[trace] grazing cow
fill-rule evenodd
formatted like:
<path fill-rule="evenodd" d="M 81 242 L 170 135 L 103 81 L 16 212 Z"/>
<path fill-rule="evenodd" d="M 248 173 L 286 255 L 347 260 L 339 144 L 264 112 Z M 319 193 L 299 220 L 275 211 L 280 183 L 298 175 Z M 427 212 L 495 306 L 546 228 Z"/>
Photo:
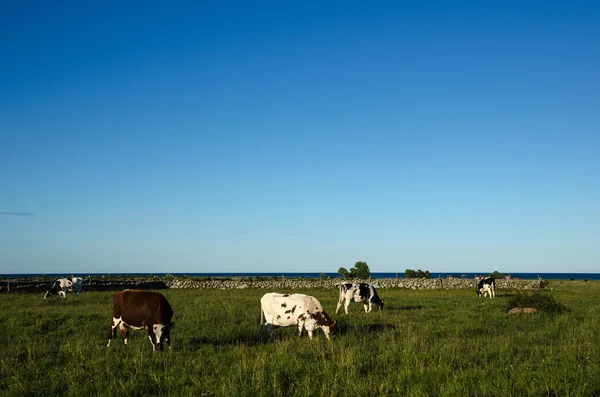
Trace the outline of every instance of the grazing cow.
<path fill-rule="evenodd" d="M 71 292 L 75 291 L 78 296 L 81 292 L 83 287 L 83 279 L 79 277 L 69 277 L 65 278 L 61 278 L 54 281 L 50 290 L 47 291 L 43 299 L 47 299 L 49 296 L 57 294 L 62 297 L 66 299 L 66 292 Z"/>
<path fill-rule="evenodd" d="M 166 342 L 170 350 L 170 330 L 174 327 L 175 323 L 171 322 L 173 311 L 168 301 L 162 294 L 144 290 L 124 290 L 116 294 L 113 299 L 112 314 L 112 320 L 109 332 L 109 340 L 107 346 L 108 347 L 112 339 L 116 337 L 116 330 L 118 326 L 124 339 L 126 345 L 130 329 L 140 330 L 145 328 L 154 350 L 163 350 L 163 341 Z"/>
<path fill-rule="evenodd" d="M 373 285 L 366 283 L 345 283 L 340 285 L 339 294 L 339 298 L 335 314 L 337 314 L 345 299 L 345 306 L 344 304 L 345 313 L 348 314 L 348 308 L 352 300 L 358 303 L 362 302 L 366 313 L 371 312 L 373 302 L 381 310 L 383 310 L 384 303 L 379 297 Z"/>
<path fill-rule="evenodd" d="M 331 334 L 335 329 L 335 324 L 323 309 L 323 307 L 317 299 L 311 296 L 300 294 L 292 294 L 266 293 L 261 299 L 261 325 L 266 323 L 268 331 L 272 332 L 273 325 L 278 326 L 298 326 L 299 335 L 301 336 L 304 327 L 307 331 L 310 339 L 312 339 L 314 330 L 318 328 L 322 329 L 328 340 Z"/>
<path fill-rule="evenodd" d="M 486 293 L 488 294 L 490 298 L 496 297 L 495 296 L 495 279 L 492 277 L 486 277 L 488 278 L 481 279 L 478 284 L 477 289 L 477 293 L 478 297 L 484 296 L 485 298 Z"/>

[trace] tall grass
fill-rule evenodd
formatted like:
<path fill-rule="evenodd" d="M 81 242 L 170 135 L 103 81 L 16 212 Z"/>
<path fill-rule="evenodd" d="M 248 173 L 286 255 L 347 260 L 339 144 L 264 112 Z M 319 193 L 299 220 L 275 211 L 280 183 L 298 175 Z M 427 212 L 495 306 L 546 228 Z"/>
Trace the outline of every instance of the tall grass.
<path fill-rule="evenodd" d="M 316 296 L 338 324 L 339 332 L 328 342 L 320 330 L 312 341 L 305 335 L 300 339 L 295 328 L 275 328 L 272 338 L 259 326 L 261 290 L 164 290 L 175 312 L 171 351 L 153 352 L 147 337 L 142 331 L 132 332 L 128 346 L 124 346 L 120 335 L 106 348 L 113 293 L 92 292 L 44 301 L 37 295 L 4 295 L 0 297 L 0 345 L 0 395 L 17 396 L 140 396 L 144 395 L 195 396 L 208 395 L 231 396 L 300 396 L 375 395 L 446 396 L 600 395 L 600 308 L 600 282 L 553 281 L 551 295 L 570 310 L 557 314 L 547 314 L 542 311 L 531 315 L 506 316 L 506 304 L 516 293 L 499 290 L 496 299 L 478 298 L 471 290 L 379 290 L 387 310 L 364 313 L 362 305 L 351 304 L 349 315 L 335 315 L 337 290 L 316 289 L 300 291 Z"/>

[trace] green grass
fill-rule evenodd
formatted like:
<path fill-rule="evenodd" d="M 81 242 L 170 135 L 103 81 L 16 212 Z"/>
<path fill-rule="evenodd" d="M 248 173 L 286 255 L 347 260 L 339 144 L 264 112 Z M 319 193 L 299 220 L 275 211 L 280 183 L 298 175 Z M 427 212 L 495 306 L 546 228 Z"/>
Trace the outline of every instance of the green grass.
<path fill-rule="evenodd" d="M 259 327 L 260 308 L 259 299 L 267 290 L 164 290 L 175 312 L 172 351 L 153 352 L 145 333 L 133 330 L 127 347 L 120 336 L 106 348 L 113 293 L 91 292 L 43 301 L 41 295 L 0 295 L 0 396 L 145 396 L 149 395 L 190 396 L 212 395 L 225 396 L 365 396 L 382 395 L 399 396 L 600 396 L 600 282 L 552 281 L 549 294 L 568 309 L 559 314 L 540 312 L 530 315 L 506 316 L 506 305 L 517 293 L 498 289 L 496 299 L 478 298 L 473 290 L 442 290 L 430 291 L 391 289 L 378 291 L 386 303 L 386 311 L 365 314 L 361 305 L 351 304 L 350 315 L 334 314 L 338 291 L 331 289 L 316 289 L 300 291 L 317 297 L 338 325 L 339 332 L 328 342 L 320 330 L 311 342 L 306 334 L 298 339 L 295 328 L 276 328 L 272 339 Z"/>

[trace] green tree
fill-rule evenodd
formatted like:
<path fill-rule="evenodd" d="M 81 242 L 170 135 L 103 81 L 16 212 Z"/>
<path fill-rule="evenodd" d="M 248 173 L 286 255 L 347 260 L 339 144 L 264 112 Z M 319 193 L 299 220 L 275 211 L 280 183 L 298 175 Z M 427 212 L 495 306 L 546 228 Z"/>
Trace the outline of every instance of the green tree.
<path fill-rule="evenodd" d="M 496 279 L 502 279 L 506 276 L 502 273 L 499 273 L 496 269 L 494 272 L 489 275 L 489 277 L 492 277 Z"/>
<path fill-rule="evenodd" d="M 350 274 L 350 273 L 346 268 L 342 267 L 340 267 L 338 271 L 338 273 L 341 277 L 346 278 L 348 278 Z"/>
<path fill-rule="evenodd" d="M 370 276 L 370 271 L 367 263 L 362 261 L 357 261 L 359 262 L 356 262 L 353 268 L 351 268 L 350 272 L 353 277 L 360 279 L 368 279 Z"/>
<path fill-rule="evenodd" d="M 428 270 L 424 271 L 423 272 L 420 268 L 416 271 L 407 268 L 404 274 L 404 278 L 424 278 L 428 279 L 431 278 L 431 274 Z"/>

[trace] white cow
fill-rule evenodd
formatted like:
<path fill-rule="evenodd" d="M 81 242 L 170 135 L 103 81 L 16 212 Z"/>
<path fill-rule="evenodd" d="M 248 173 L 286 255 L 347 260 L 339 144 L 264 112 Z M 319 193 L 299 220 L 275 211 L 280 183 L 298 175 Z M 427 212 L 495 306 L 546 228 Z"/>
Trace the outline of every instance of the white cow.
<path fill-rule="evenodd" d="M 304 327 L 307 331 L 310 339 L 312 339 L 314 330 L 318 328 L 322 329 L 328 340 L 331 334 L 335 329 L 335 324 L 323 309 L 323 307 L 317 299 L 311 296 L 300 294 L 291 294 L 267 293 L 261 299 L 261 325 L 266 323 L 268 331 L 272 332 L 273 326 L 298 326 L 299 335 L 301 335 Z"/>
<path fill-rule="evenodd" d="M 54 281 L 50 290 L 47 291 L 44 297 L 45 300 L 50 296 L 54 294 L 58 294 L 64 298 L 66 297 L 66 292 L 71 292 L 75 291 L 78 296 L 81 292 L 83 287 L 83 279 L 79 277 L 69 277 L 65 278 L 61 278 Z"/>

